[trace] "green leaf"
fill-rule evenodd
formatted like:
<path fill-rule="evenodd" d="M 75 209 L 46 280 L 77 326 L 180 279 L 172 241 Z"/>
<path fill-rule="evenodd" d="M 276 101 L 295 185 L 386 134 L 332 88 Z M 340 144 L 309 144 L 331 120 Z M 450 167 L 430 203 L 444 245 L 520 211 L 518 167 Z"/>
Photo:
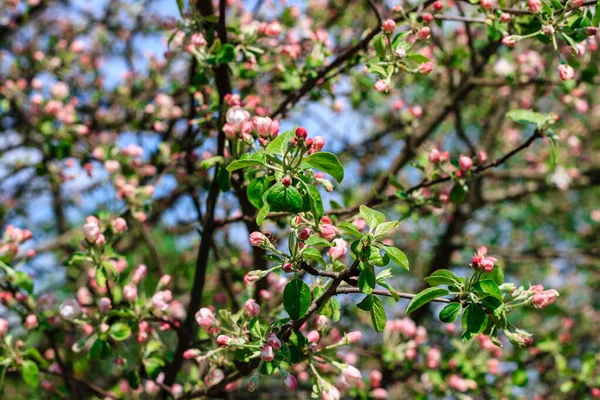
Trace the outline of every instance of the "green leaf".
<path fill-rule="evenodd" d="M 228 172 L 232 172 L 239 169 L 255 166 L 265 166 L 265 162 L 264 155 L 260 153 L 249 154 L 245 155 L 241 158 L 230 163 L 226 168 Z"/>
<path fill-rule="evenodd" d="M 531 110 L 525 109 L 518 109 L 514 110 L 510 110 L 505 116 L 518 123 L 527 124 L 529 123 L 534 124 L 543 124 L 547 120 L 547 116 L 543 114 L 535 112 Z"/>
<path fill-rule="evenodd" d="M 256 221 L 258 225 L 262 224 L 262 223 L 266 217 L 269 213 L 270 212 L 270 208 L 268 204 L 264 204 L 262 208 L 259 211 L 257 215 Z"/>
<path fill-rule="evenodd" d="M 484 331 L 487 325 L 488 317 L 484 310 L 478 305 L 474 304 L 470 304 L 466 309 L 462 317 L 462 324 L 465 330 L 462 336 L 463 343 L 470 340 L 473 336 L 480 333 Z"/>
<path fill-rule="evenodd" d="M 319 221 L 324 214 L 324 209 L 322 201 L 321 196 L 317 188 L 309 184 L 305 185 L 308 195 L 310 204 L 310 208 L 313 215 L 315 221 Z"/>
<path fill-rule="evenodd" d="M 33 293 L 34 285 L 32 277 L 27 273 L 23 271 L 17 271 L 14 275 L 13 279 L 13 283 L 14 285 L 23 289 L 29 293 Z"/>
<path fill-rule="evenodd" d="M 310 237 L 304 242 L 305 246 L 330 246 L 333 244 L 332 243 L 323 238 L 322 238 L 318 236 L 314 235 Z"/>
<path fill-rule="evenodd" d="M 443 269 L 434 272 L 428 277 L 424 279 L 430 286 L 449 285 L 454 285 L 458 286 L 461 282 L 459 277 L 449 270 Z"/>
<path fill-rule="evenodd" d="M 130 337 L 131 335 L 131 330 L 129 326 L 127 324 L 123 323 L 116 323 L 112 325 L 111 326 L 108 333 L 113 340 L 118 341 L 123 341 Z"/>
<path fill-rule="evenodd" d="M 468 192 L 468 187 L 460 182 L 456 182 L 453 187 L 449 195 L 449 197 L 450 201 L 454 204 L 462 203 L 465 199 Z"/>
<path fill-rule="evenodd" d="M 371 266 L 366 266 L 359 275 L 358 282 L 359 287 L 361 291 L 366 294 L 371 294 L 375 288 L 376 278 L 373 270 Z"/>
<path fill-rule="evenodd" d="M 151 379 L 155 379 L 159 373 L 161 369 L 161 367 L 164 367 L 165 363 L 161 358 L 156 357 L 153 357 L 143 360 L 144 368 L 146 372 L 146 373 Z"/>
<path fill-rule="evenodd" d="M 403 268 L 408 271 L 409 269 L 409 262 L 406 256 L 402 251 L 397 248 L 390 246 L 382 245 L 381 248 L 392 260 Z"/>
<path fill-rule="evenodd" d="M 373 304 L 375 296 L 370 294 L 369 293 L 362 301 L 357 304 L 357 307 L 365 311 L 371 311 Z"/>
<path fill-rule="evenodd" d="M 93 344 L 88 354 L 88 357 L 90 360 L 107 358 L 111 354 L 111 350 L 110 346 L 106 341 L 101 339 L 97 339 Z"/>
<path fill-rule="evenodd" d="M 286 148 L 290 139 L 295 135 L 295 129 L 287 131 L 280 134 L 273 140 L 269 144 L 265 149 L 265 152 L 272 154 L 279 155 L 283 155 L 284 151 Z"/>
<path fill-rule="evenodd" d="M 256 178 L 250 181 L 247 190 L 247 195 L 249 202 L 253 205 L 258 209 L 260 209 L 264 206 L 263 199 L 263 193 L 267 190 L 269 185 L 268 180 L 264 177 Z"/>
<path fill-rule="evenodd" d="M 224 157 L 220 156 L 216 156 L 205 159 L 201 163 L 201 168 L 206 169 L 208 169 L 215 165 L 223 162 L 224 161 Z"/>
<path fill-rule="evenodd" d="M 302 196 L 296 188 L 292 186 L 286 187 L 280 181 L 270 188 L 265 194 L 266 201 L 269 205 L 271 211 L 277 212 L 281 211 L 284 212 L 297 213 L 302 211 L 303 203 Z"/>
<path fill-rule="evenodd" d="M 378 225 L 374 232 L 375 238 L 376 239 L 380 239 L 394 229 L 398 227 L 399 223 L 399 221 L 391 221 L 389 222 L 384 222 Z"/>
<path fill-rule="evenodd" d="M 344 170 L 342 165 L 338 159 L 336 155 L 328 152 L 316 152 L 304 158 L 303 162 L 328 174 L 332 176 L 338 182 L 342 182 L 344 175 Z"/>
<path fill-rule="evenodd" d="M 600 25 L 600 1 L 597 1 L 596 3 L 594 15 L 592 19 L 592 26 L 597 27 L 599 27 Z"/>
<path fill-rule="evenodd" d="M 475 284 L 475 289 L 481 292 L 482 293 L 491 294 L 495 295 L 502 296 L 502 294 L 497 284 L 494 280 L 488 279 L 479 282 Z"/>
<path fill-rule="evenodd" d="M 374 48 L 377 56 L 378 57 L 382 58 L 386 56 L 386 48 L 385 39 L 383 34 L 378 34 L 373 41 Z"/>
<path fill-rule="evenodd" d="M 462 307 L 460 303 L 450 303 L 441 310 L 439 316 L 440 320 L 445 323 L 451 323 L 457 320 L 460 314 Z"/>
<path fill-rule="evenodd" d="M 34 361 L 28 360 L 24 360 L 22 364 L 22 371 L 23 379 L 26 385 L 33 387 L 38 387 L 39 383 L 39 369 L 37 365 Z"/>
<path fill-rule="evenodd" d="M 391 268 L 386 268 L 388 269 L 383 270 L 378 273 L 376 277 L 377 283 L 379 283 L 382 281 L 384 281 L 392 277 L 393 276 Z"/>
<path fill-rule="evenodd" d="M 408 54 L 407 57 L 408 58 L 420 64 L 428 62 L 429 60 L 427 57 L 420 54 L 414 53 L 410 53 L 412 54 Z"/>
<path fill-rule="evenodd" d="M 384 330 L 386 325 L 386 315 L 384 307 L 382 301 L 377 297 L 373 295 L 373 302 L 371 310 L 371 318 L 373 326 L 378 333 Z"/>
<path fill-rule="evenodd" d="M 389 290 L 394 300 L 394 301 L 398 302 L 400 298 L 399 295 L 395 289 L 388 283 L 384 281 L 378 281 L 377 283 L 381 286 Z"/>
<path fill-rule="evenodd" d="M 407 307 L 406 314 L 408 314 L 414 311 L 437 298 L 443 296 L 450 294 L 447 290 L 434 287 L 430 287 L 415 295 Z"/>
<path fill-rule="evenodd" d="M 108 276 L 106 269 L 102 266 L 97 266 L 95 272 L 95 280 L 99 287 L 105 287 L 106 285 L 107 280 Z"/>
<path fill-rule="evenodd" d="M 306 283 L 296 277 L 286 285 L 283 295 L 283 303 L 286 311 L 292 320 L 297 320 L 301 318 L 306 314 L 311 302 L 311 294 L 310 289 Z"/>
<path fill-rule="evenodd" d="M 321 254 L 317 249 L 309 247 L 305 247 L 303 251 L 302 252 L 302 256 L 306 259 L 314 260 L 324 266 L 326 266 L 326 263 L 323 258 Z"/>
<path fill-rule="evenodd" d="M 496 265 L 492 271 L 486 274 L 482 275 L 483 276 L 487 279 L 491 279 L 496 282 L 497 285 L 501 285 L 503 283 L 504 279 L 504 273 L 502 269 L 497 265 Z"/>
<path fill-rule="evenodd" d="M 384 214 L 378 211 L 363 205 L 359 207 L 360 214 L 367 223 L 370 229 L 376 229 L 379 224 L 385 222 L 385 218 Z"/>
<path fill-rule="evenodd" d="M 218 52 L 217 51 L 216 59 L 217 63 L 222 64 L 228 63 L 234 61 L 236 55 L 234 46 L 230 44 L 226 44 L 222 46 L 221 46 Z"/>
<path fill-rule="evenodd" d="M 354 224 L 346 222 L 339 222 L 338 227 L 344 231 L 346 233 L 358 238 L 362 238 L 364 236 L 363 235 Z"/>

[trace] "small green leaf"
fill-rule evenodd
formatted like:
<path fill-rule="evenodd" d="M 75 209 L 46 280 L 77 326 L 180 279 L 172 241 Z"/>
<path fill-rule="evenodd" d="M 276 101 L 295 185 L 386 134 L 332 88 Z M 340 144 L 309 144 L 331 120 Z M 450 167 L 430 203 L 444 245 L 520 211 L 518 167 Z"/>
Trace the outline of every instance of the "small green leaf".
<path fill-rule="evenodd" d="M 376 229 L 379 224 L 385 222 L 385 218 L 384 214 L 378 211 L 363 205 L 359 207 L 360 214 L 367 223 L 370 229 Z"/>
<path fill-rule="evenodd" d="M 107 280 L 108 276 L 106 269 L 102 266 L 97 266 L 95 272 L 95 280 L 99 287 L 105 287 L 106 285 Z"/>
<path fill-rule="evenodd" d="M 342 165 L 338 159 L 336 155 L 328 152 L 316 152 L 304 158 L 303 162 L 332 176 L 338 182 L 342 182 L 344 175 L 344 170 Z"/>
<path fill-rule="evenodd" d="M 371 294 L 375 288 L 376 278 L 374 272 L 370 266 L 366 266 L 359 275 L 358 284 L 361 291 L 366 294 Z"/>
<path fill-rule="evenodd" d="M 262 208 L 259 211 L 257 215 L 256 221 L 258 225 L 262 224 L 262 223 L 266 217 L 269 213 L 270 212 L 270 208 L 268 204 L 264 204 Z"/>
<path fill-rule="evenodd" d="M 326 263 L 323 258 L 321 254 L 317 249 L 310 247 L 305 247 L 303 251 L 302 252 L 302 256 L 306 259 L 312 260 L 317 262 L 326 267 Z"/>
<path fill-rule="evenodd" d="M 386 315 L 384 307 L 382 301 L 377 297 L 373 295 L 373 302 L 371 310 L 371 318 L 373 326 L 378 333 L 384 330 L 386 325 Z"/>
<path fill-rule="evenodd" d="M 118 341 L 123 341 L 130 337 L 131 335 L 131 330 L 129 326 L 127 324 L 123 323 L 116 323 L 112 325 L 111 326 L 108 333 L 113 340 Z"/>
<path fill-rule="evenodd" d="M 297 320 L 301 318 L 306 314 L 311 302 L 311 294 L 310 289 L 306 283 L 296 277 L 286 285 L 283 295 L 283 303 L 286 311 L 292 320 Z"/>
<path fill-rule="evenodd" d="M 338 227 L 344 231 L 346 233 L 358 238 L 362 238 L 364 236 L 363 235 L 354 224 L 346 222 L 339 222 Z"/>
<path fill-rule="evenodd" d="M 510 110 L 505 116 L 518 123 L 527 124 L 529 123 L 534 124 L 542 124 L 547 120 L 547 116 L 543 114 L 535 112 L 531 110 L 525 109 L 518 109 L 514 110 Z"/>
<path fill-rule="evenodd" d="M 465 330 L 462 336 L 463 343 L 470 340 L 473 336 L 480 333 L 484 331 L 487 325 L 488 317 L 484 310 L 478 305 L 474 304 L 470 304 L 465 310 L 462 317 L 462 324 Z"/>
<path fill-rule="evenodd" d="M 34 387 L 38 387 L 39 383 L 39 370 L 38 366 L 34 361 L 28 360 L 24 360 L 22 364 L 22 373 L 24 382 L 29 386 Z"/>
<path fill-rule="evenodd" d="M 422 64 L 427 62 L 430 60 L 427 57 L 417 53 L 410 53 L 412 54 L 408 54 L 407 57 L 408 58 L 414 61 L 419 64 Z"/>
<path fill-rule="evenodd" d="M 234 61 L 236 55 L 234 46 L 230 44 L 226 44 L 222 46 L 221 46 L 218 52 L 217 51 L 216 59 L 217 63 L 222 64 L 228 63 Z"/>
<path fill-rule="evenodd" d="M 295 129 L 287 131 L 280 134 L 273 140 L 269 144 L 265 149 L 266 152 L 271 154 L 278 155 L 283 155 L 284 151 L 286 148 L 290 139 L 295 135 Z"/>
<path fill-rule="evenodd" d="M 371 311 L 373 304 L 375 296 L 370 294 L 369 293 L 362 301 L 357 304 L 357 307 L 365 311 Z"/>
<path fill-rule="evenodd" d="M 434 287 L 430 287 L 415 295 L 407 307 L 406 314 L 408 314 L 412 312 L 430 302 L 439 297 L 441 297 L 449 294 L 448 290 Z"/>
<path fill-rule="evenodd" d="M 201 162 L 200 166 L 204 169 L 208 169 L 215 165 L 223 162 L 224 161 L 224 157 L 220 156 L 216 156 L 205 159 Z"/>
<path fill-rule="evenodd" d="M 305 246 L 330 246 L 333 244 L 331 243 L 325 239 L 315 235 L 314 235 L 312 236 L 311 236 L 304 242 Z"/>
<path fill-rule="evenodd" d="M 144 368 L 146 372 L 146 373 L 151 379 L 155 379 L 159 373 L 161 369 L 161 367 L 164 367 L 165 363 L 161 358 L 156 357 L 153 357 L 143 360 Z"/>
<path fill-rule="evenodd" d="M 400 250 L 394 247 L 390 246 L 382 245 L 381 248 L 392 260 L 403 268 L 408 271 L 409 269 L 409 262 L 405 254 Z"/>
<path fill-rule="evenodd" d="M 424 279 L 430 286 L 449 285 L 456 285 L 456 286 L 460 285 L 460 278 L 451 271 L 446 269 L 442 269 L 434 272 L 428 277 Z"/>
<path fill-rule="evenodd" d="M 491 279 L 496 282 L 497 285 L 501 285 L 503 283 L 504 279 L 504 273 L 502 269 L 497 265 L 493 269 L 490 273 L 482 275 L 487 279 Z"/>
<path fill-rule="evenodd" d="M 377 56 L 378 57 L 382 58 L 386 56 L 386 48 L 385 39 L 383 34 L 378 34 L 373 41 L 374 48 Z"/>
<path fill-rule="evenodd" d="M 462 307 L 460 303 L 450 303 L 441 310 L 439 316 L 440 320 L 445 323 L 451 323 L 457 320 L 460 314 Z"/>
<path fill-rule="evenodd" d="M 318 189 L 311 185 L 305 185 L 308 195 L 310 204 L 310 208 L 313 215 L 315 221 L 319 221 L 324 213 L 324 209 L 320 193 L 319 193 Z"/>
<path fill-rule="evenodd" d="M 460 182 L 456 182 L 453 187 L 449 195 L 449 199 L 453 204 L 457 204 L 462 203 L 465 199 L 468 192 L 468 187 Z"/>
<path fill-rule="evenodd" d="M 232 172 L 239 169 L 255 166 L 264 166 L 265 162 L 264 155 L 260 153 L 249 154 L 245 155 L 241 158 L 230 163 L 226 168 L 228 172 Z"/>
<path fill-rule="evenodd" d="M 263 200 L 263 196 L 264 192 L 268 189 L 268 180 L 263 177 L 252 180 L 249 184 L 247 190 L 247 195 L 249 202 L 253 205 L 258 209 L 260 209 L 264 206 Z"/>
<path fill-rule="evenodd" d="M 302 196 L 296 188 L 292 186 L 286 187 L 280 181 L 270 188 L 265 194 L 266 201 L 269 205 L 271 211 L 277 212 L 281 211 L 284 212 L 297 213 L 302 211 L 303 203 Z"/>
<path fill-rule="evenodd" d="M 399 223 L 399 221 L 391 221 L 389 222 L 384 222 L 378 225 L 374 232 L 375 238 L 376 239 L 380 239 L 394 229 L 398 227 Z"/>
<path fill-rule="evenodd" d="M 394 300 L 394 301 L 398 302 L 400 298 L 399 294 L 397 292 L 391 285 L 384 281 L 381 281 L 377 282 L 379 285 L 389 290 Z"/>

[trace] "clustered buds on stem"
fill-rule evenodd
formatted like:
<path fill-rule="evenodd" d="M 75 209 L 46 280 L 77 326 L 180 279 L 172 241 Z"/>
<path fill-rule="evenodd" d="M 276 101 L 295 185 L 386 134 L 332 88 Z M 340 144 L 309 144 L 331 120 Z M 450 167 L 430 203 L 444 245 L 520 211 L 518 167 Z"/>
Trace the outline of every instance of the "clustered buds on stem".
<path fill-rule="evenodd" d="M 493 257 L 487 256 L 488 249 L 484 246 L 481 246 L 472 258 L 472 267 L 476 270 L 481 270 L 485 272 L 492 272 L 497 262 L 497 259 Z"/>

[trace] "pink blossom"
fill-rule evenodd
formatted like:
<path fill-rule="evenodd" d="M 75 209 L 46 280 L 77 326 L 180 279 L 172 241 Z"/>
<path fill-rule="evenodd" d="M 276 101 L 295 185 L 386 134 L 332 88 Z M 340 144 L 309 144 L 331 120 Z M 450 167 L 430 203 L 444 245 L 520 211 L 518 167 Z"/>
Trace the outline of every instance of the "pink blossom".
<path fill-rule="evenodd" d="M 346 381 L 348 383 L 352 385 L 356 385 L 362 380 L 362 376 L 359 370 L 356 368 L 350 365 L 348 365 L 343 369 L 342 374 Z"/>
<path fill-rule="evenodd" d="M 244 312 L 247 317 L 251 318 L 255 317 L 260 314 L 261 309 L 254 299 L 248 299 L 244 304 Z"/>
<path fill-rule="evenodd" d="M 334 243 L 335 245 L 329 249 L 328 253 L 331 258 L 333 261 L 338 260 L 344 257 L 347 251 L 348 247 L 348 245 L 346 241 L 342 239 L 338 238 L 339 239 L 334 239 Z"/>
<path fill-rule="evenodd" d="M 198 324 L 202 329 L 207 330 L 212 327 L 213 323 L 214 323 L 215 319 L 213 311 L 209 308 L 203 307 L 195 315 L 195 319 Z"/>
<path fill-rule="evenodd" d="M 268 240 L 265 235 L 260 232 L 256 231 L 252 233 L 251 233 L 249 237 L 249 238 L 251 245 L 256 247 L 263 246 Z"/>
<path fill-rule="evenodd" d="M 386 82 L 382 80 L 378 80 L 374 85 L 375 90 L 378 92 L 387 92 L 388 88 Z"/>
<path fill-rule="evenodd" d="M 470 170 L 473 164 L 473 162 L 471 158 L 467 156 L 465 156 L 461 154 L 459 158 L 459 164 L 460 168 L 462 171 L 466 171 Z"/>
<path fill-rule="evenodd" d="M 99 224 L 89 223 L 85 223 L 82 228 L 84 235 L 88 242 L 93 243 L 99 238 L 100 234 L 100 229 L 98 225 Z"/>
<path fill-rule="evenodd" d="M 7 320 L 2 318 L 0 318 L 0 338 L 1 338 L 8 332 L 9 324 Z"/>
<path fill-rule="evenodd" d="M 272 347 L 268 345 L 265 346 L 261 348 L 260 354 L 261 360 L 265 362 L 271 362 L 274 358 L 274 352 Z"/>
<path fill-rule="evenodd" d="M 267 344 L 273 348 L 274 350 L 278 350 L 281 348 L 282 344 L 280 340 L 276 335 L 275 333 L 270 333 L 267 340 Z"/>
<path fill-rule="evenodd" d="M 39 324 L 37 318 L 35 314 L 29 314 L 25 319 L 24 325 L 26 329 L 31 330 L 32 330 L 39 326 Z"/>
<path fill-rule="evenodd" d="M 563 64 L 558 67 L 559 75 L 561 79 L 561 80 L 566 81 L 574 79 L 575 74 L 573 68 L 569 65 Z"/>
<path fill-rule="evenodd" d="M 284 378 L 283 379 L 283 385 L 285 389 L 289 391 L 295 391 L 298 385 L 297 379 L 294 376 L 290 374 L 286 374 Z"/>
<path fill-rule="evenodd" d="M 320 236 L 325 239 L 329 241 L 333 241 L 333 239 L 337 236 L 338 232 L 338 229 L 334 226 L 328 223 L 325 223 L 321 225 L 320 230 Z"/>
<path fill-rule="evenodd" d="M 427 26 L 420 28 L 419 31 L 417 33 L 417 37 L 422 40 L 425 40 L 429 38 L 431 34 L 431 29 Z"/>
<path fill-rule="evenodd" d="M 393 33 L 396 27 L 396 23 L 394 20 L 390 19 L 385 19 L 387 20 L 384 20 L 381 27 L 382 29 L 385 33 Z"/>
<path fill-rule="evenodd" d="M 352 331 L 346 334 L 346 338 L 349 344 L 356 343 L 357 343 L 361 340 L 362 336 L 362 333 L 359 331 Z"/>
<path fill-rule="evenodd" d="M 230 345 L 233 341 L 231 337 L 227 335 L 219 335 L 216 340 L 218 345 L 221 347 L 226 347 Z"/>
<path fill-rule="evenodd" d="M 555 303 L 557 298 L 559 297 L 559 292 L 554 289 L 544 291 L 535 293 L 531 299 L 531 304 L 536 308 L 544 308 L 550 305 Z"/>
<path fill-rule="evenodd" d="M 126 221 L 122 218 L 118 218 L 113 221 L 112 222 L 112 226 L 113 230 L 117 233 L 122 233 L 126 231 L 127 229 L 127 225 Z"/>
<path fill-rule="evenodd" d="M 124 286 L 123 291 L 123 297 L 128 301 L 132 302 L 137 300 L 138 296 L 138 292 L 137 287 L 132 284 L 128 284 Z"/>
<path fill-rule="evenodd" d="M 434 68 L 434 64 L 431 62 L 426 62 L 422 64 L 421 64 L 419 68 L 419 72 L 424 75 L 427 75 L 432 72 Z"/>
<path fill-rule="evenodd" d="M 537 13 L 541 11 L 542 7 L 542 1 L 540 0 L 528 0 L 528 4 L 529 8 L 532 13 Z"/>
<path fill-rule="evenodd" d="M 318 343 L 320 339 L 320 335 L 318 331 L 316 330 L 311 330 L 306 336 L 308 342 L 311 343 Z"/>

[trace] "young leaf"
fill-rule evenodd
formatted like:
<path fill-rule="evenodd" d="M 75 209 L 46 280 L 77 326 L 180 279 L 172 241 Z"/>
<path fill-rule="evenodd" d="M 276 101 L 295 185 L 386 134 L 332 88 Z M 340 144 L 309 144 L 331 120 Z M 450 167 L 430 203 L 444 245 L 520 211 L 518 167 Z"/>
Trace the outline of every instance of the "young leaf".
<path fill-rule="evenodd" d="M 357 304 L 357 307 L 365 311 L 371 311 L 373 304 L 375 296 L 370 294 L 369 293 L 362 301 Z"/>
<path fill-rule="evenodd" d="M 385 221 L 385 215 L 380 212 L 363 205 L 361 205 L 359 209 L 360 213 L 362 217 L 367 223 L 370 229 L 376 229 L 378 225 Z"/>
<path fill-rule="evenodd" d="M 131 334 L 131 330 L 129 326 L 127 324 L 123 323 L 116 323 L 110 326 L 109 332 L 108 332 L 112 339 L 116 341 L 123 341 L 127 339 Z"/>
<path fill-rule="evenodd" d="M 268 180 L 263 177 L 251 180 L 248 186 L 247 191 L 247 195 L 249 202 L 253 205 L 258 209 L 263 208 L 263 196 L 264 192 L 268 189 Z"/>
<path fill-rule="evenodd" d="M 279 155 L 283 155 L 285 149 L 289 141 L 295 134 L 295 128 L 280 134 L 272 141 L 269 144 L 265 149 L 267 153 Z"/>
<path fill-rule="evenodd" d="M 372 267 L 366 265 L 366 268 L 362 270 L 359 276 L 358 283 L 360 289 L 363 293 L 367 294 L 371 294 L 375 287 L 376 279 Z"/>
<path fill-rule="evenodd" d="M 374 232 L 375 236 L 375 239 L 380 239 L 386 235 L 388 233 L 394 229 L 399 226 L 399 221 L 392 221 L 388 222 L 384 222 L 378 225 Z"/>
<path fill-rule="evenodd" d="M 497 285 L 501 285 L 503 283 L 504 279 L 504 273 L 502 269 L 497 265 L 496 265 L 492 271 L 488 274 L 484 274 L 485 278 L 487 279 L 491 279 L 496 282 Z"/>
<path fill-rule="evenodd" d="M 465 330 L 462 336 L 463 343 L 470 340 L 473 336 L 480 333 L 484 331 L 487 325 L 488 317 L 484 310 L 478 305 L 474 304 L 470 304 L 466 309 L 462 317 L 462 324 Z"/>
<path fill-rule="evenodd" d="M 405 254 L 400 250 L 394 247 L 382 245 L 381 247 L 384 252 L 396 263 L 408 271 L 409 269 L 409 262 Z"/>
<path fill-rule="evenodd" d="M 330 246 L 333 244 L 328 241 L 318 236 L 314 235 L 310 237 L 304 242 L 305 246 Z"/>
<path fill-rule="evenodd" d="M 449 195 L 449 197 L 450 201 L 454 204 L 462 203 L 465 199 L 468 192 L 468 187 L 460 182 L 456 182 L 453 187 Z"/>
<path fill-rule="evenodd" d="M 428 277 L 424 279 L 430 286 L 449 285 L 454 285 L 458 286 L 461 282 L 459 277 L 457 276 L 451 271 L 445 269 L 441 269 L 434 272 Z"/>
<path fill-rule="evenodd" d="M 378 57 L 382 58 L 386 56 L 386 48 L 384 36 L 385 35 L 381 34 L 376 36 L 373 42 L 374 47 L 377 57 Z"/>
<path fill-rule="evenodd" d="M 448 295 L 449 293 L 447 290 L 434 287 L 430 287 L 415 295 L 407 307 L 406 314 L 408 314 L 412 312 L 435 299 L 442 296 Z"/>
<path fill-rule="evenodd" d="M 341 229 L 346 233 L 351 235 L 355 237 L 361 238 L 364 236 L 363 235 L 354 224 L 346 222 L 340 222 L 337 226 Z"/>
<path fill-rule="evenodd" d="M 264 166 L 265 164 L 264 155 L 260 153 L 255 153 L 244 156 L 238 160 L 236 160 L 229 164 L 226 169 L 228 172 L 232 172 L 236 170 L 253 166 Z"/>
<path fill-rule="evenodd" d="M 384 281 L 378 281 L 377 283 L 381 286 L 389 290 L 394 300 L 394 301 L 398 302 L 400 298 L 399 294 L 396 291 L 393 287 L 386 282 Z"/>
<path fill-rule="evenodd" d="M 303 200 L 298 190 L 294 186 L 285 187 L 280 181 L 270 188 L 265 194 L 266 201 L 269 205 L 271 211 L 277 212 L 281 211 L 293 213 L 297 213 L 301 211 L 303 206 Z"/>
<path fill-rule="evenodd" d="M 262 223 L 266 217 L 269 213 L 270 212 L 270 208 L 268 204 L 264 204 L 262 208 L 259 211 L 257 215 L 256 221 L 258 225 L 262 224 Z"/>
<path fill-rule="evenodd" d="M 338 159 L 336 155 L 326 152 L 318 152 L 310 155 L 304 158 L 303 162 L 328 174 L 332 176 L 338 182 L 342 182 L 344 175 L 344 170 L 342 165 Z"/>
<path fill-rule="evenodd" d="M 457 320 L 460 314 L 462 307 L 460 303 L 455 303 L 453 302 L 444 307 L 440 312 L 439 317 L 442 322 L 447 323 L 451 323 Z"/>
<path fill-rule="evenodd" d="M 525 109 L 518 109 L 514 110 L 510 110 L 505 116 L 518 123 L 527 124 L 529 123 L 534 124 L 541 124 L 545 122 L 547 118 L 544 114 L 538 113 L 531 110 Z"/>
<path fill-rule="evenodd" d="M 373 326 L 378 333 L 384 330 L 386 325 L 386 315 L 384 307 L 382 301 L 377 297 L 373 295 L 373 302 L 371 310 L 371 318 Z"/>
<path fill-rule="evenodd" d="M 286 311 L 292 320 L 297 320 L 303 317 L 306 313 L 310 305 L 311 299 L 311 294 L 310 289 L 306 283 L 296 277 L 286 285 L 283 295 L 283 303 Z"/>
<path fill-rule="evenodd" d="M 324 210 L 322 201 L 321 196 L 318 190 L 313 186 L 308 184 L 305 185 L 308 195 L 310 204 L 310 208 L 315 220 L 318 221 L 320 220 L 324 213 Z"/>
<path fill-rule="evenodd" d="M 33 387 L 37 387 L 39 384 L 39 369 L 37 365 L 34 361 L 30 360 L 24 360 L 22 364 L 22 371 L 23 379 L 26 385 Z"/>
<path fill-rule="evenodd" d="M 306 259 L 314 260 L 324 266 L 326 266 L 326 263 L 323 258 L 321 254 L 317 249 L 310 247 L 305 247 L 302 253 L 303 257 Z"/>

